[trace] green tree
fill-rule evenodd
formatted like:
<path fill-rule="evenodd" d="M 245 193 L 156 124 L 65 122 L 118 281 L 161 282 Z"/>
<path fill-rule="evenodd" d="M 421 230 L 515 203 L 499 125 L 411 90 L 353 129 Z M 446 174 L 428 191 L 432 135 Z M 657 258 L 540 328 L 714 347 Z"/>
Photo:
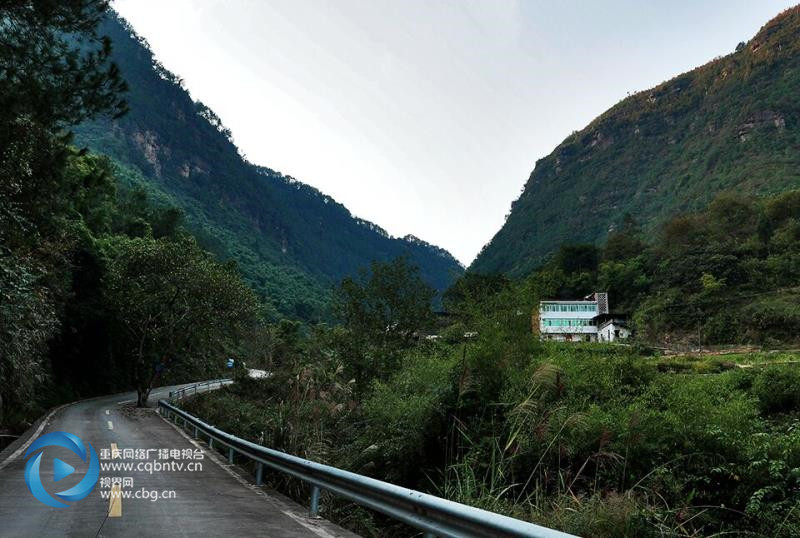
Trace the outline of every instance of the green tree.
<path fill-rule="evenodd" d="M 742 241 L 750 237 L 756 232 L 758 223 L 758 212 L 754 198 L 726 192 L 718 194 L 710 203 L 706 212 L 710 228 L 720 241 Z"/>
<path fill-rule="evenodd" d="M 601 264 L 598 275 L 598 288 L 608 292 L 614 312 L 628 312 L 631 307 L 637 304 L 650 285 L 650 280 L 640 259 L 635 258 L 623 261 L 607 261 Z"/>
<path fill-rule="evenodd" d="M 99 113 L 110 111 L 116 115 L 124 113 L 127 105 L 120 95 L 126 88 L 117 66 L 110 62 L 111 42 L 107 37 L 98 35 L 97 28 L 108 8 L 108 0 L 3 0 L 0 7 L 0 123 L 5 125 L 24 117 L 46 128 L 74 125 Z"/>
<path fill-rule="evenodd" d="M 64 171 L 73 152 L 66 146 L 70 136 L 64 129 L 102 113 L 124 114 L 126 107 L 122 94 L 126 88 L 118 70 L 109 60 L 111 45 L 109 39 L 98 35 L 96 29 L 107 8 L 107 2 L 94 0 L 9 0 L 0 3 L 0 153 L 3 157 L 0 169 L 0 240 L 7 243 L 23 238 L 34 239 L 31 234 L 48 229 L 46 225 L 63 214 L 70 193 L 65 184 Z"/>
<path fill-rule="evenodd" d="M 47 341 L 58 329 L 58 321 L 48 291 L 38 282 L 40 275 L 39 268 L 29 262 L 11 256 L 0 248 L 0 425 L 13 425 L 24 423 L 27 414 L 34 410 L 37 395 L 36 388 L 42 385 L 46 372 L 42 358 L 46 352 Z"/>
<path fill-rule="evenodd" d="M 126 88 L 117 68 L 108 61 L 112 46 L 108 38 L 97 35 L 97 27 L 108 6 L 106 1 L 90 0 L 7 0 L 0 3 L 0 135 L 0 241 L 10 248 L 38 243 L 36 233 L 49 231 L 46 224 L 51 224 L 67 210 L 70 191 L 65 172 L 73 152 L 66 146 L 69 136 L 64 129 L 102 113 L 123 114 L 127 109 L 122 94 Z"/>
<path fill-rule="evenodd" d="M 252 291 L 243 284 L 232 268 L 215 262 L 190 239 L 175 241 L 136 238 L 121 241 L 115 246 L 118 252 L 110 265 L 106 281 L 107 300 L 120 327 L 120 342 L 115 346 L 123 358 L 122 368 L 130 384 L 137 388 L 137 406 L 145 406 L 151 390 L 164 371 L 174 375 L 197 372 L 210 365 L 213 359 L 222 359 L 227 346 L 234 342 L 239 334 L 255 321 L 257 303 Z"/>
<path fill-rule="evenodd" d="M 373 262 L 369 272 L 362 270 L 357 278 L 344 278 L 335 293 L 334 304 L 335 312 L 349 333 L 349 359 L 355 379 L 361 384 L 375 377 L 383 377 L 393 370 L 398 358 L 398 352 L 409 347 L 418 337 L 420 331 L 428 327 L 433 321 L 432 302 L 435 292 L 420 278 L 418 269 L 410 264 L 403 256 L 387 263 Z"/>
<path fill-rule="evenodd" d="M 563 271 L 568 274 L 584 272 L 593 272 L 597 270 L 599 259 L 599 250 L 596 246 L 588 244 L 566 244 L 561 246 L 554 256 L 553 263 L 554 267 Z"/>
<path fill-rule="evenodd" d="M 646 245 L 642 239 L 641 229 L 630 214 L 626 214 L 621 227 L 609 234 L 603 249 L 603 259 L 607 261 L 623 261 L 638 256 L 644 252 Z"/>
<path fill-rule="evenodd" d="M 125 102 L 121 95 L 125 86 L 116 67 L 109 62 L 110 41 L 97 34 L 97 27 L 108 6 L 104 0 L 2 0 L 0 4 L 0 401 L 0 418 L 4 425 L 24 424 L 25 416 L 35 412 L 37 390 L 47 381 L 48 368 L 46 357 L 51 338 L 59 332 L 61 307 L 70 297 L 71 248 L 84 230 L 103 227 L 102 199 L 108 199 L 108 178 L 101 163 L 85 158 L 69 147 L 68 127 L 106 111 L 116 116 L 125 112 Z M 2 411 L 12 409 L 16 417 Z"/>
<path fill-rule="evenodd" d="M 460 312 L 467 303 L 481 303 L 501 292 L 507 290 L 511 285 L 511 280 L 504 275 L 498 274 L 485 275 L 471 272 L 467 272 L 458 278 L 446 291 L 443 295 L 443 304 L 448 311 L 453 313 Z"/>

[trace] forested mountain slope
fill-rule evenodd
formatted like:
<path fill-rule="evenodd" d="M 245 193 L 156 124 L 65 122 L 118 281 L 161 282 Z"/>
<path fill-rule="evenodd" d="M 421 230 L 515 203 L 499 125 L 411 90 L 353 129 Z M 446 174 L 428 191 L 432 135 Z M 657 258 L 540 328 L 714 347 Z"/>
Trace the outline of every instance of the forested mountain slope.
<path fill-rule="evenodd" d="M 513 203 L 506 223 L 470 267 L 477 272 L 501 272 L 513 275 L 528 274 L 563 243 L 599 242 L 629 214 L 642 224 L 650 237 L 660 223 L 676 213 L 702 208 L 720 191 L 769 194 L 800 186 L 800 7 L 791 8 L 768 23 L 749 41 L 738 45 L 735 52 L 672 79 L 652 89 L 628 97 L 561 143 L 550 155 L 538 161 L 519 199 Z"/>
<path fill-rule="evenodd" d="M 345 207 L 316 189 L 268 168 L 255 166 L 241 157 L 228 132 L 213 111 L 192 99 L 177 77 L 156 62 L 148 46 L 125 21 L 111 15 L 99 30 L 113 39 L 113 56 L 129 86 L 130 113 L 118 120 L 102 119 L 76 128 L 76 142 L 111 157 L 118 166 L 117 175 L 126 183 L 149 190 L 152 198 L 176 205 L 185 212 L 188 226 L 205 247 L 224 259 L 235 259 L 247 281 L 281 314 L 312 320 L 325 311 L 330 285 L 375 260 L 387 260 L 404 254 L 418 267 L 425 282 L 442 291 L 464 268 L 446 251 L 413 237 L 393 238 L 376 225 L 354 217 Z"/>

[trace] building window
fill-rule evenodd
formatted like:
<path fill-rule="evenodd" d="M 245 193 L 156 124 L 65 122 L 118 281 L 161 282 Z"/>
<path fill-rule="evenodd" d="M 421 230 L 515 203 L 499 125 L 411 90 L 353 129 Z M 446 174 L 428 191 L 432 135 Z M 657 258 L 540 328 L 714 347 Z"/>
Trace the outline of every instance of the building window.
<path fill-rule="evenodd" d="M 574 327 L 593 326 L 591 319 L 567 318 L 547 318 L 541 320 L 542 326 L 549 327 Z"/>

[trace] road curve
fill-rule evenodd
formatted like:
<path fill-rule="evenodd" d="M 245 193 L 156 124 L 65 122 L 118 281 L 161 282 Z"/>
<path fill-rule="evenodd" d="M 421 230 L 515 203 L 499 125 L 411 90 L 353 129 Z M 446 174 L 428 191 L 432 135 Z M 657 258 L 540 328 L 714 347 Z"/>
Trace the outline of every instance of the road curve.
<path fill-rule="evenodd" d="M 138 410 L 130 406 L 136 394 L 129 393 L 81 401 L 61 408 L 34 430 L 30 440 L 53 431 L 70 432 L 92 445 L 105 464 L 100 450 L 112 448 L 112 443 L 119 449 L 160 449 L 202 451 L 203 460 L 168 459 L 159 461 L 200 462 L 203 469 L 152 472 L 144 466 L 123 470 L 101 469 L 99 482 L 89 496 L 64 508 L 48 507 L 34 498 L 24 481 L 25 445 L 6 450 L 0 460 L 0 537 L 27 537 L 73 536 L 77 537 L 156 536 L 223 536 L 316 537 L 352 537 L 356 536 L 324 520 L 308 518 L 306 509 L 282 497 L 257 488 L 241 478 L 218 455 L 213 454 L 158 416 L 154 409 Z M 88 466 L 65 447 L 44 448 L 40 474 L 46 490 L 52 494 L 71 487 L 79 482 Z M 124 498 L 115 506 L 108 498 L 110 487 L 102 487 L 105 478 L 127 478 L 133 481 L 124 490 L 158 493 L 160 499 Z M 54 483 L 54 465 L 55 457 L 75 468 L 75 472 Z M 164 387 L 153 391 L 150 401 L 155 402 L 177 387 Z M 157 450 L 152 450 L 145 461 L 158 462 Z"/>

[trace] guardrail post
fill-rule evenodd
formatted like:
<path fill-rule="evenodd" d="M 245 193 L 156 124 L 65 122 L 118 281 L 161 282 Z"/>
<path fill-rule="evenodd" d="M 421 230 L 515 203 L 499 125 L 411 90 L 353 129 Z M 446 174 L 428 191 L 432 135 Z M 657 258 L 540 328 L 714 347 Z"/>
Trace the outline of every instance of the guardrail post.
<path fill-rule="evenodd" d="M 257 486 L 261 486 L 263 481 L 263 464 L 260 462 L 258 462 L 256 468 L 256 484 Z"/>
<path fill-rule="evenodd" d="M 320 489 L 316 486 L 312 486 L 310 507 L 309 514 L 311 518 L 315 518 L 319 517 L 319 505 Z"/>
<path fill-rule="evenodd" d="M 199 436 L 199 431 L 197 427 L 195 427 L 194 430 L 194 439 L 197 439 Z"/>
<path fill-rule="evenodd" d="M 261 486 L 264 481 L 264 470 L 266 466 L 279 472 L 288 474 L 304 482 L 310 489 L 309 518 L 319 518 L 321 493 L 327 484 L 326 477 L 333 481 L 334 491 L 326 490 L 331 495 L 339 495 L 417 528 L 421 527 L 425 538 L 461 535 L 459 523 L 467 523 L 476 529 L 475 536 L 526 536 L 542 538 L 578 538 L 568 534 L 472 507 L 451 502 L 364 476 L 350 473 L 330 466 L 310 463 L 300 458 L 261 446 L 230 434 L 217 428 L 161 399 L 159 409 L 167 420 L 181 418 L 184 427 L 193 426 L 195 436 L 208 436 L 208 448 L 220 455 L 228 448 L 228 460 L 231 465 L 237 452 L 248 460 L 252 459 L 256 462 L 255 477 L 256 485 Z M 214 448 L 215 436 L 219 436 L 219 448 Z"/>

